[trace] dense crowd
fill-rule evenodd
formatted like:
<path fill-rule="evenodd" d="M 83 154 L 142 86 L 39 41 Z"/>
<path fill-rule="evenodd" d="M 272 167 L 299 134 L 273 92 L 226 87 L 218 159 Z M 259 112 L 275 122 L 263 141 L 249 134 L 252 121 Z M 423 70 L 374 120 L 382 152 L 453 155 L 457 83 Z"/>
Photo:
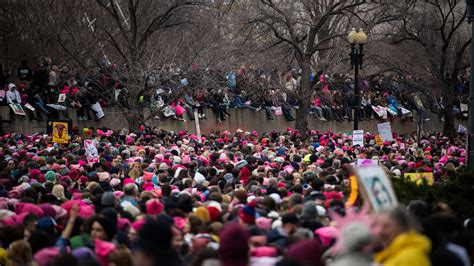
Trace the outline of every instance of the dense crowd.
<path fill-rule="evenodd" d="M 283 115 L 288 121 L 295 120 L 295 111 L 301 105 L 294 93 L 299 90 L 301 79 L 301 72 L 290 68 L 284 71 L 269 71 L 252 67 L 233 68 L 229 70 L 204 69 L 194 66 L 185 72 L 174 65 L 143 72 L 143 92 L 131 99 L 129 78 L 125 65 L 120 67 L 104 60 L 101 65 L 85 74 L 77 70 L 54 63 L 47 57 L 41 62 L 30 69 L 26 60 L 22 62 L 16 73 L 5 73 L 0 69 L 0 105 L 15 103 L 33 106 L 34 112 L 31 108 L 26 110 L 30 119 L 42 120 L 44 116 L 55 117 L 67 107 L 76 108 L 79 121 L 102 118 L 98 113 L 99 108 L 111 106 L 131 107 L 132 101 L 140 107 L 162 111 L 154 118 L 159 119 L 171 118 L 179 120 L 194 119 L 194 111 L 198 112 L 199 118 L 205 118 L 204 108 L 211 108 L 219 123 L 230 115 L 229 108 L 245 108 L 257 111 L 264 110 L 268 119 L 274 119 L 276 115 Z M 420 114 L 426 121 L 430 119 L 430 111 L 441 114 L 446 106 L 443 98 L 429 89 L 423 89 L 415 77 L 373 76 L 362 79 L 358 85 L 361 89 L 361 119 L 386 119 L 393 117 L 412 120 L 414 115 Z M 310 112 L 315 118 L 322 121 L 331 120 L 352 120 L 355 104 L 353 95 L 354 83 L 350 75 L 344 74 L 329 75 L 320 71 L 311 75 L 312 94 Z M 467 109 L 466 99 L 468 84 L 467 75 L 460 75 L 453 92 L 456 96 L 453 111 L 456 116 L 466 115 Z"/>
<path fill-rule="evenodd" d="M 239 130 L 201 137 L 185 132 L 168 132 L 152 128 L 141 127 L 139 132 L 113 131 L 105 128 L 73 130 L 68 145 L 54 144 L 49 135 L 8 134 L 0 137 L 0 265 L 141 265 L 282 265 L 404 265 L 470 265 L 474 258 L 474 223 L 471 219 L 463 220 L 446 203 L 440 202 L 433 206 L 420 199 L 414 199 L 406 206 L 375 213 L 362 206 L 361 198 L 349 204 L 351 167 L 360 159 L 369 159 L 376 162 L 393 178 L 402 178 L 404 173 L 423 172 L 433 173 L 433 183 L 453 182 L 465 167 L 466 151 L 461 141 L 452 142 L 441 134 L 423 134 L 421 141 L 412 135 L 394 135 L 394 140 L 377 145 L 373 135 L 366 134 L 363 146 L 353 146 L 351 136 L 340 133 L 311 131 L 306 139 L 290 127 L 286 132 L 257 133 Z M 83 140 L 96 140 L 96 150 L 84 147 Z"/>

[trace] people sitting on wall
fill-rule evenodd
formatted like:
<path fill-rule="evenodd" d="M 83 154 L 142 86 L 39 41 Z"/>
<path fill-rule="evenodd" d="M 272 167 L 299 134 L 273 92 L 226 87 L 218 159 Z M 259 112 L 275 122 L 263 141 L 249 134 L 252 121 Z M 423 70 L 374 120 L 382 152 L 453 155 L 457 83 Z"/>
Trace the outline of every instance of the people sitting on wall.
<path fill-rule="evenodd" d="M 157 113 L 156 119 L 194 120 L 194 111 L 197 110 L 199 119 L 206 119 L 206 109 L 211 109 L 216 115 L 217 122 L 222 122 L 230 115 L 228 108 L 247 109 L 258 112 L 264 108 L 266 117 L 271 120 L 278 116 L 284 116 L 287 121 L 294 121 L 300 104 L 297 96 L 301 82 L 301 74 L 294 69 L 282 72 L 276 71 L 267 72 L 261 69 L 232 68 L 229 72 L 211 69 L 196 69 L 186 72 L 174 66 L 146 72 L 146 87 L 141 95 L 131 92 L 139 90 L 127 82 L 127 77 L 123 76 L 122 68 L 113 64 L 104 64 L 95 72 L 85 75 L 67 66 L 60 66 L 47 57 L 31 70 L 24 60 L 18 70 L 16 81 L 10 77 L 4 88 L 5 95 L 9 93 L 11 84 L 20 89 L 21 104 L 29 104 L 37 111 L 28 111 L 33 119 L 42 120 L 44 116 L 53 115 L 64 110 L 65 107 L 77 109 L 77 120 L 96 120 L 102 117 L 102 108 L 112 106 L 127 109 L 134 107 L 148 108 Z M 429 120 L 430 111 L 442 114 L 446 105 L 440 96 L 428 96 L 422 93 L 415 83 L 411 89 L 412 78 L 406 78 L 406 83 L 400 83 L 400 76 L 379 76 L 362 79 L 358 85 L 361 90 L 359 107 L 353 92 L 355 84 L 349 76 L 338 74 L 330 76 L 320 71 L 311 75 L 312 92 L 309 96 L 311 103 L 308 112 L 316 119 L 323 121 L 337 121 L 352 120 L 357 109 L 361 120 L 382 119 L 403 119 L 412 120 L 418 113 L 425 121 Z M 465 89 L 459 89 L 452 106 L 455 117 L 466 118 L 467 111 Z M 464 81 L 460 80 L 456 86 L 466 86 Z M 10 100 L 16 96 L 10 92 Z M 2 75 L 6 80 L 8 75 Z M 440 120 L 445 118 L 440 114 Z"/>

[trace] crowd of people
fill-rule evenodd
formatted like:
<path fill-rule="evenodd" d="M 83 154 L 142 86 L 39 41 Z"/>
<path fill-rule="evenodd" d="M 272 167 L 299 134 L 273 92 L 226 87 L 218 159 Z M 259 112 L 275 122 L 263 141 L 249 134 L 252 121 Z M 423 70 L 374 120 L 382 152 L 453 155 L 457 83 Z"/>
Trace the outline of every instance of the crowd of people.
<path fill-rule="evenodd" d="M 369 159 L 376 162 L 393 178 L 403 178 L 404 173 L 431 172 L 434 183 L 454 182 L 465 168 L 466 152 L 462 141 L 451 141 L 439 133 L 422 135 L 420 141 L 413 135 L 394 135 L 394 140 L 377 146 L 374 135 L 365 134 L 363 146 L 352 146 L 352 137 L 342 133 L 310 131 L 306 138 L 289 127 L 286 132 L 257 133 L 240 130 L 199 137 L 187 132 L 170 132 L 142 126 L 139 131 L 96 129 L 73 130 L 68 145 L 53 143 L 50 135 L 25 135 L 12 133 L 0 137 L 0 265 L 114 265 L 118 266 L 141 265 L 211 265 L 234 266 L 257 265 L 335 265 L 339 266 L 350 265 L 470 265 L 474 258 L 474 221 L 452 210 L 446 203 L 440 202 L 433 206 L 420 199 L 414 199 L 406 205 L 378 212 L 370 211 L 362 197 L 350 204 L 348 200 L 351 183 L 352 168 L 358 159 Z M 84 145 L 84 140 L 91 140 L 95 149 Z"/>
<path fill-rule="evenodd" d="M 16 73 L 5 73 L 0 69 L 0 105 L 15 104 L 28 105 L 34 108 L 25 109 L 30 119 L 44 120 L 44 116 L 55 117 L 67 107 L 77 109 L 78 120 L 90 120 L 102 118 L 97 114 L 102 107 L 117 106 L 128 108 L 135 106 L 163 111 L 155 119 L 171 118 L 179 120 L 194 119 L 196 109 L 200 118 L 205 118 L 204 108 L 211 108 L 220 123 L 230 115 L 229 108 L 244 108 L 256 111 L 264 110 L 268 119 L 275 119 L 275 115 L 282 115 L 289 121 L 295 120 L 295 111 L 301 105 L 295 93 L 300 89 L 301 73 L 294 69 L 288 68 L 284 71 L 268 71 L 251 67 L 232 68 L 228 71 L 211 69 L 203 69 L 193 66 L 190 70 L 184 71 L 173 65 L 142 73 L 142 89 L 132 88 L 144 92 L 139 95 L 130 94 L 130 83 L 125 66 L 120 67 L 104 60 L 101 66 L 85 74 L 68 67 L 53 63 L 52 59 L 46 58 L 31 69 L 26 60 L 22 62 Z M 441 114 L 445 108 L 443 98 L 434 96 L 432 92 L 425 93 L 418 87 L 416 78 L 405 78 L 392 75 L 367 77 L 358 84 L 362 91 L 361 98 L 361 120 L 394 118 L 411 119 L 418 114 L 426 120 L 430 120 L 430 111 Z M 333 120 L 352 120 L 355 106 L 354 95 L 354 83 L 350 75 L 339 74 L 329 75 L 320 71 L 311 75 L 312 94 L 310 112 L 315 118 L 322 121 Z M 467 77 L 460 76 L 453 93 L 457 96 L 452 110 L 456 116 L 465 116 L 467 112 L 466 97 L 468 84 Z"/>

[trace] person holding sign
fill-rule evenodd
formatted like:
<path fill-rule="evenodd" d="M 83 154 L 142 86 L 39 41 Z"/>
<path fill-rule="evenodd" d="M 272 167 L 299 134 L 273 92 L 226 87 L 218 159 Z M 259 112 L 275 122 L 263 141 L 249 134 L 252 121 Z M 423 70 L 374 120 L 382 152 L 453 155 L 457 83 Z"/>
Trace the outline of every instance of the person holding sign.
<path fill-rule="evenodd" d="M 16 86 L 12 83 L 11 82 L 8 86 L 8 90 L 6 94 L 7 102 L 9 104 L 19 104 L 21 103 L 21 99 L 19 91 L 18 91 Z"/>

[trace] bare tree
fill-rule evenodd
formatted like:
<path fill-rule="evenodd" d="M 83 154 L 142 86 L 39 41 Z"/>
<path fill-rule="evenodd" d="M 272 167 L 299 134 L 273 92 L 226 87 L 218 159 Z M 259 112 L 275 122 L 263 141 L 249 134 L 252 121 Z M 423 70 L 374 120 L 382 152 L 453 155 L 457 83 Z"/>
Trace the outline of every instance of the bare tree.
<path fill-rule="evenodd" d="M 301 81 L 298 91 L 289 92 L 299 101 L 300 106 L 296 113 L 296 128 L 304 135 L 308 127 L 307 116 L 310 105 L 310 97 L 312 93 L 312 87 L 310 81 L 311 72 L 315 69 L 325 69 L 330 65 L 342 62 L 333 58 L 344 58 L 340 49 L 344 38 L 352 27 L 366 26 L 369 30 L 378 25 L 394 19 L 396 16 L 387 12 L 387 1 L 371 1 L 359 0 L 341 1 L 331 0 L 327 1 L 305 0 L 292 1 L 260 0 L 250 3 L 249 20 L 246 26 L 261 42 L 265 42 L 271 48 L 281 46 L 285 46 L 290 49 L 298 66 L 301 70 Z"/>
<path fill-rule="evenodd" d="M 443 111 L 445 119 L 443 132 L 451 138 L 455 137 L 455 130 L 453 108 L 456 99 L 455 86 L 459 75 L 469 67 L 468 48 L 471 42 L 465 17 L 466 7 L 464 0 L 412 0 L 407 2 L 408 9 L 403 20 L 391 22 L 394 30 L 387 32 L 392 44 L 401 48 L 398 52 L 405 53 L 410 59 L 412 68 L 408 68 L 416 75 L 422 77 L 429 82 L 431 93 L 439 91 L 443 98 L 445 107 Z"/>

